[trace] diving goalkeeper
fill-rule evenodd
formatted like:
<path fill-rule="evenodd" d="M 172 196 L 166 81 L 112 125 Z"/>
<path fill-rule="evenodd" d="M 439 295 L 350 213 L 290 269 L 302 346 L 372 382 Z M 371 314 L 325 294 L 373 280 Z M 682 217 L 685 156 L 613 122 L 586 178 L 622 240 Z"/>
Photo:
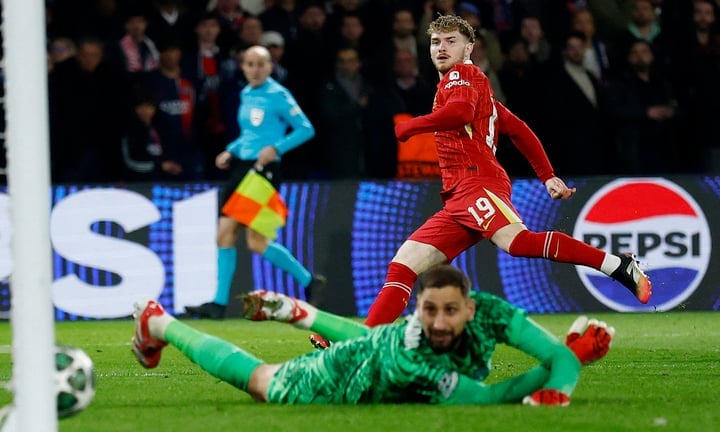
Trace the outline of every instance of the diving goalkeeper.
<path fill-rule="evenodd" d="M 442 404 L 493 404 L 522 402 L 531 405 L 567 405 L 580 375 L 581 366 L 600 359 L 608 352 L 615 330 L 604 323 L 580 317 L 573 324 L 564 344 L 528 317 L 524 311 L 495 296 L 471 291 L 467 277 L 454 266 L 440 265 L 421 275 L 416 311 L 402 323 L 369 328 L 359 323 L 321 311 L 303 301 L 267 291 L 256 291 L 244 298 L 246 317 L 255 320 L 273 319 L 321 333 L 335 343 L 327 350 L 319 350 L 293 358 L 281 364 L 268 364 L 226 341 L 197 331 L 167 314 L 157 302 L 151 300 L 135 304 L 136 331 L 133 341 L 133 353 L 145 368 L 157 367 L 163 348 L 169 343 L 210 374 L 248 393 L 257 401 L 290 404 L 327 404 L 394 403 L 408 402 Z M 539 364 L 523 373 L 494 384 L 482 383 L 490 371 L 490 361 L 498 342 L 512 346 L 537 359 Z"/>

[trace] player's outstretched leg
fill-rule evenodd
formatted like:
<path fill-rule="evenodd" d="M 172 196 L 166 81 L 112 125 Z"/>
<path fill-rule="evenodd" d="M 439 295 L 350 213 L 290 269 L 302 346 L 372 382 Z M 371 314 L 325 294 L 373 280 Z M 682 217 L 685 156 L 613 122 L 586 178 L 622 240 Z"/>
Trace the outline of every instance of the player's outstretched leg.
<path fill-rule="evenodd" d="M 633 254 L 623 254 L 617 255 L 608 253 L 560 232 L 551 231 L 545 232 L 534 232 L 524 229 L 515 235 L 507 250 L 514 257 L 543 258 L 558 262 L 589 266 L 601 271 L 619 282 L 631 291 L 641 303 L 646 304 L 650 299 L 652 292 L 650 279 L 639 267 Z"/>
<path fill-rule="evenodd" d="M 637 258 L 632 254 L 628 253 L 617 256 L 622 260 L 620 265 L 610 276 L 628 288 L 637 297 L 640 302 L 644 304 L 648 303 L 652 293 L 652 285 L 649 277 L 639 268 Z"/>
<path fill-rule="evenodd" d="M 146 300 L 135 303 L 135 309 L 133 315 L 135 322 L 136 330 L 132 340 L 133 344 L 132 350 L 139 363 L 146 368 L 155 368 L 159 363 L 161 356 L 162 350 L 167 344 L 167 342 L 158 338 L 157 333 L 162 334 L 161 330 L 154 327 L 165 325 L 170 317 L 159 303 L 153 300 Z"/>

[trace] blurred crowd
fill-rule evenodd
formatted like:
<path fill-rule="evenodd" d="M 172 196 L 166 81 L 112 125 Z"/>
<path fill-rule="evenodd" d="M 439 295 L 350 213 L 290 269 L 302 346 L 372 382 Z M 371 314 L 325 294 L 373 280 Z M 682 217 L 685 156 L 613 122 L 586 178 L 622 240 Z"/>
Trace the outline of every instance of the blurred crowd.
<path fill-rule="evenodd" d="M 214 167 L 215 156 L 239 134 L 236 117 L 240 90 L 246 83 L 238 64 L 248 46 L 261 45 L 268 47 L 275 63 L 272 77 L 289 89 L 318 130 L 315 139 L 284 156 L 284 177 L 291 180 L 393 178 L 398 177 L 398 144 L 393 133 L 397 116 L 430 113 L 438 76 L 430 60 L 427 24 L 439 14 L 459 14 L 478 30 L 472 59 L 490 78 L 496 98 L 527 122 L 542 140 L 558 175 L 648 175 L 720 172 L 720 44 L 719 17 L 720 0 L 427 0 L 46 0 L 52 176 L 54 182 L 191 181 L 225 179 L 226 173 Z M 502 141 L 497 155 L 513 177 L 532 176 L 532 170 L 509 142 Z"/>

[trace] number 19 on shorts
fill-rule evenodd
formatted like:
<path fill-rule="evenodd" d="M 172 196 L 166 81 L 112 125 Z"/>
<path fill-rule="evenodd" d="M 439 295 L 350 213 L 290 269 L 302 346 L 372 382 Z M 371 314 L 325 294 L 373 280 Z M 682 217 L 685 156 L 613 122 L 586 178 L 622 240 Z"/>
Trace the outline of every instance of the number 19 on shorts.
<path fill-rule="evenodd" d="M 483 230 L 487 230 L 495 215 L 496 211 L 487 197 L 479 197 L 476 201 L 474 206 L 468 207 L 468 211 L 473 217 L 477 223 Z"/>

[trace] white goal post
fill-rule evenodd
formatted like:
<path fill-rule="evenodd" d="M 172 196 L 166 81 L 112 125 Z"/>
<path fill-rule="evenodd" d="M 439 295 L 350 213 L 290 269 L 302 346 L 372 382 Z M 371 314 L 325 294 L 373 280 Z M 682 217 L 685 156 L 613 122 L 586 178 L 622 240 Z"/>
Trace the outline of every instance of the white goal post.
<path fill-rule="evenodd" d="M 13 373 L 12 379 L 15 428 L 20 431 L 56 431 L 58 427 L 54 378 L 54 314 L 51 295 L 52 271 L 52 253 L 49 234 L 50 200 L 50 175 L 46 41 L 44 2 L 39 0 L 3 0 L 3 36 L 6 102 L 6 136 L 8 176 L 12 231 L 11 246 L 13 261 L 13 270 L 10 278 Z"/>

